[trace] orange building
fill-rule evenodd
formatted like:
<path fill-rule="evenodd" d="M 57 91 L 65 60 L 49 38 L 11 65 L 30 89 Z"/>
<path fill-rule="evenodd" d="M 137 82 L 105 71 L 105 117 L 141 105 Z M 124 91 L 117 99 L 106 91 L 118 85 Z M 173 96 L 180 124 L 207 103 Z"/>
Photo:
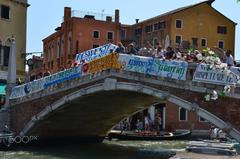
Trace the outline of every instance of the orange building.
<path fill-rule="evenodd" d="M 174 48 L 177 45 L 181 45 L 185 48 L 193 48 L 201 50 L 207 47 L 222 48 L 220 49 L 231 50 L 234 54 L 235 34 L 235 28 L 237 24 L 212 7 L 213 0 L 208 0 L 195 4 L 179 8 L 171 11 L 151 18 L 146 20 L 140 21 L 136 18 L 136 23 L 132 25 L 123 25 L 121 32 L 123 43 L 127 44 L 130 42 L 135 42 L 137 47 L 144 47 L 148 41 L 155 45 L 158 41 L 162 46 L 169 45 Z M 166 43 L 167 39 L 169 39 L 167 45 Z"/>
<path fill-rule="evenodd" d="M 45 69 L 47 69 L 52 73 L 58 72 L 61 68 L 68 68 L 74 58 L 76 54 L 99 46 L 108 43 L 112 43 L 116 44 L 116 43 L 120 42 L 120 27 L 121 25 L 119 21 L 119 10 L 115 10 L 115 17 L 107 15 L 101 14 L 90 14 L 78 11 L 73 11 L 68 7 L 64 7 L 64 18 L 61 26 L 55 29 L 56 32 L 44 39 L 43 38 L 44 56 L 44 60 L 43 64 Z"/>

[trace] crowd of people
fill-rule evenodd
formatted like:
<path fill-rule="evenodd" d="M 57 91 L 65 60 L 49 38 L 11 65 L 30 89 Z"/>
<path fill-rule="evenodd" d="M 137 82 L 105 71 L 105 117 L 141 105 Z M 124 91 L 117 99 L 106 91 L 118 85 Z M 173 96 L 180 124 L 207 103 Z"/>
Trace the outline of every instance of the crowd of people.
<path fill-rule="evenodd" d="M 156 132 L 158 135 L 162 129 L 162 119 L 160 113 L 156 112 L 153 120 L 150 116 L 150 114 L 148 114 L 142 117 L 137 119 L 138 120 L 132 120 L 132 118 L 126 119 L 125 119 L 121 122 L 120 123 L 119 127 L 121 131 L 122 132 L 127 131 L 131 131 L 133 130 L 137 132 Z"/>
<path fill-rule="evenodd" d="M 224 50 L 217 48 L 212 48 L 218 54 L 216 54 L 208 49 L 202 50 L 202 51 L 191 49 L 185 49 L 181 46 L 179 45 L 174 48 L 173 48 L 169 46 L 165 48 L 160 44 L 158 42 L 154 47 L 149 41 L 144 47 L 140 48 L 136 47 L 134 43 L 129 44 L 126 48 L 121 42 L 118 42 L 118 47 L 116 51 L 118 53 L 126 53 L 126 54 L 142 56 L 148 57 L 159 58 L 165 60 L 180 60 L 189 62 L 204 63 L 205 61 L 206 56 L 218 56 L 221 61 L 221 62 L 225 63 L 229 66 L 235 66 L 239 67 L 233 57 L 232 54 L 231 50 L 224 51 Z"/>

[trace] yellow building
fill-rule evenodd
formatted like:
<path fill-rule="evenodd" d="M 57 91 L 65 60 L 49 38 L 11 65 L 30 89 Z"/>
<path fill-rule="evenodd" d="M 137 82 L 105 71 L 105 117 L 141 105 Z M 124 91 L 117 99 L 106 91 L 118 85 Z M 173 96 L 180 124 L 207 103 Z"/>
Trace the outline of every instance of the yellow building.
<path fill-rule="evenodd" d="M 129 26 L 122 26 L 122 35 L 129 36 L 124 38 L 123 42 L 128 41 L 132 41 L 136 42 L 137 46 L 142 47 L 146 44 L 147 41 L 152 42 L 152 44 L 156 44 L 156 41 L 165 46 L 167 41 L 169 41 L 170 46 L 173 47 L 180 44 L 180 45 L 201 50 L 206 47 L 215 48 L 213 47 L 221 48 L 227 50 L 231 50 L 234 54 L 235 34 L 235 29 L 236 23 L 231 20 L 212 7 L 213 0 L 208 0 L 195 4 L 180 8 L 174 10 L 152 18 L 139 22 L 136 19 L 136 24 Z"/>
<path fill-rule="evenodd" d="M 17 73 L 18 77 L 24 78 L 25 76 L 25 56 L 23 56 L 23 53 L 26 53 L 26 35 L 27 9 L 28 5 L 27 0 L 0 0 L 0 83 L 5 82 L 6 82 L 7 76 L 7 71 L 8 61 L 10 49 L 10 42 L 7 40 L 13 36 L 14 36 L 16 41 L 16 51 L 17 65 L 16 63 L 17 69 Z"/>

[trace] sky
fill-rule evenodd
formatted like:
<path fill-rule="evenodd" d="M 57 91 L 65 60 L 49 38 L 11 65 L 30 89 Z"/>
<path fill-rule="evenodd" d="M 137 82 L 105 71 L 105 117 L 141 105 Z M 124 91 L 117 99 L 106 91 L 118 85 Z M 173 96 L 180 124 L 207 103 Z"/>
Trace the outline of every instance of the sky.
<path fill-rule="evenodd" d="M 42 40 L 53 33 L 55 28 L 61 25 L 65 6 L 70 7 L 74 10 L 87 11 L 91 12 L 100 13 L 104 10 L 104 14 L 110 14 L 114 15 L 115 8 L 120 10 L 120 22 L 123 24 L 134 24 L 136 19 L 140 19 L 140 21 L 153 17 L 174 9 L 185 6 L 201 2 L 204 0 L 83 0 L 28 0 L 29 5 L 28 10 L 27 33 L 27 52 L 42 52 L 43 48 Z M 213 7 L 232 20 L 238 24 L 236 28 L 235 52 L 237 60 L 240 60 L 240 13 L 239 15 L 240 7 L 240 1 L 238 4 L 236 0 L 214 0 Z"/>

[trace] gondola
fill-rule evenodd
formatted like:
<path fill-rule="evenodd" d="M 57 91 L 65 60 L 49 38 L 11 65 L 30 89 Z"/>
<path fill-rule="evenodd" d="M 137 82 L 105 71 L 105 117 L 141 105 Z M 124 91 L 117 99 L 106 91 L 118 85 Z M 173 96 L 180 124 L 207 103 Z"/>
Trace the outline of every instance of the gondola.
<path fill-rule="evenodd" d="M 108 135 L 108 138 L 111 139 L 113 138 L 121 140 L 150 140 L 148 141 L 155 140 L 180 140 L 189 138 L 191 135 L 191 131 L 187 130 L 172 132 L 160 132 L 158 135 L 156 132 L 146 131 L 125 131 L 115 130 L 111 130 Z"/>

